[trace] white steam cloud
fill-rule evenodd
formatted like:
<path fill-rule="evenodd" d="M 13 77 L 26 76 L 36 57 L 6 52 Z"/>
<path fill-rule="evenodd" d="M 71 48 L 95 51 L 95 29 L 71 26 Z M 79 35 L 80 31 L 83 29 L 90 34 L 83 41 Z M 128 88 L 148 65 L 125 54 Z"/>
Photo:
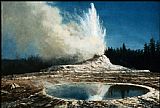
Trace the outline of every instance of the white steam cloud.
<path fill-rule="evenodd" d="M 33 47 L 37 52 L 38 50 L 39 55 L 45 59 L 58 58 L 70 56 L 77 56 L 79 61 L 80 61 L 91 58 L 96 54 L 101 56 L 104 52 L 105 48 L 105 43 L 104 38 L 106 34 L 105 33 L 105 29 L 103 29 L 100 23 L 99 18 L 94 7 L 94 4 L 91 4 L 91 8 L 89 8 L 88 13 L 84 13 L 84 15 L 76 18 L 80 21 L 78 22 L 77 22 L 70 20 L 70 22 L 64 23 L 62 22 L 63 18 L 60 14 L 60 10 L 56 7 L 52 7 L 43 2 L 2 2 L 2 38 L 5 38 L 5 34 L 6 32 L 12 34 L 10 38 L 12 38 L 16 43 L 18 53 L 25 52 L 27 53 L 27 48 L 29 47 Z"/>

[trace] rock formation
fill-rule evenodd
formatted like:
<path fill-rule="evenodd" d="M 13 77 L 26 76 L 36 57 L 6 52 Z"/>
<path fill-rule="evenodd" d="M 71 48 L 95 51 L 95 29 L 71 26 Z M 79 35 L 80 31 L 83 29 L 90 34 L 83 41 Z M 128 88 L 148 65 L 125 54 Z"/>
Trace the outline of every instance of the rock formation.
<path fill-rule="evenodd" d="M 100 55 L 102 56 L 96 56 L 91 59 L 84 61 L 80 63 L 78 63 L 74 65 L 63 65 L 53 66 L 47 69 L 47 71 L 63 70 L 63 71 L 67 70 L 65 71 L 81 72 L 86 72 L 84 71 L 88 72 L 92 71 L 93 72 L 149 72 L 149 70 L 132 70 L 128 68 L 118 65 L 115 65 L 110 62 L 109 58 L 108 58 L 104 55 Z"/>

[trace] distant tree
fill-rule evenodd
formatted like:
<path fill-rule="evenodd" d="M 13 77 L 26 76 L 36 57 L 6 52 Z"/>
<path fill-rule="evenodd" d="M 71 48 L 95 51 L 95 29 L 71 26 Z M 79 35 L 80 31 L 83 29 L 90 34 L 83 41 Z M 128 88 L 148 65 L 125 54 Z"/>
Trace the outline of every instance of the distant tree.
<path fill-rule="evenodd" d="M 160 55 L 160 41 L 157 41 L 156 44 L 156 54 L 159 55 Z"/>
<path fill-rule="evenodd" d="M 126 51 L 126 48 L 125 43 L 123 43 L 122 48 L 123 51 Z"/>
<path fill-rule="evenodd" d="M 150 50 L 149 52 L 149 47 L 146 42 L 144 45 L 144 54 L 145 56 L 149 55 Z"/>
<path fill-rule="evenodd" d="M 155 54 L 155 41 L 153 37 L 150 39 L 149 48 L 151 56 L 154 56 Z"/>

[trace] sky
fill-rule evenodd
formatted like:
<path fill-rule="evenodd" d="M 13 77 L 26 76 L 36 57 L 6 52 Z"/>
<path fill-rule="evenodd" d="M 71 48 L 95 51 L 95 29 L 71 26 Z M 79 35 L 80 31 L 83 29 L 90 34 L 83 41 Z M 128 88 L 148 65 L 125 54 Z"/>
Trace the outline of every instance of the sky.
<path fill-rule="evenodd" d="M 136 2 L 118 1 L 114 2 L 108 1 L 99 2 L 94 0 L 94 4 L 98 14 L 99 15 L 104 27 L 107 29 L 106 34 L 106 42 L 108 47 L 112 47 L 115 48 L 120 47 L 124 43 L 126 44 L 127 48 L 136 49 L 143 49 L 144 43 L 147 42 L 147 44 L 152 36 L 157 41 L 160 37 L 160 3 L 158 2 Z M 90 1 L 85 2 L 58 2 L 53 5 L 57 6 L 63 11 L 71 13 L 79 12 L 83 10 L 86 11 L 90 5 L 92 1 Z M 48 4 L 52 5 L 52 2 Z"/>
<path fill-rule="evenodd" d="M 90 6 L 90 3 L 94 3 L 96 9 L 101 21 L 103 22 L 103 25 L 106 29 L 106 35 L 105 39 L 107 48 L 108 47 L 119 48 L 124 43 L 125 43 L 127 48 L 134 49 L 143 49 L 144 43 L 147 42 L 147 44 L 152 36 L 155 40 L 160 40 L 160 2 L 136 2 L 118 1 L 114 2 L 109 1 L 109 2 L 105 1 L 101 2 L 96 1 L 78 2 L 64 2 L 60 1 L 62 2 L 53 2 L 55 3 L 50 2 L 47 4 L 53 6 L 57 6 L 61 11 L 62 17 L 65 13 L 69 13 L 74 15 L 75 13 L 80 14 L 82 14 L 82 11 L 87 11 Z M 14 41 L 12 40 L 6 39 L 8 40 L 3 40 L 5 44 L 3 45 L 2 52 L 2 58 L 14 58 L 15 56 L 16 55 L 11 53 L 15 50 Z M 12 48 L 9 51 L 8 48 Z"/>

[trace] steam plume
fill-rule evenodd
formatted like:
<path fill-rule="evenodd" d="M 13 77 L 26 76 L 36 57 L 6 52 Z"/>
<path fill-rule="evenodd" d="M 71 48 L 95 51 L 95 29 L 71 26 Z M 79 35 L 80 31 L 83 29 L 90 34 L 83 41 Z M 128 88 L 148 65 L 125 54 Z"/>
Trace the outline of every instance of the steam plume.
<path fill-rule="evenodd" d="M 78 17 L 79 22 L 77 22 L 70 20 L 70 22 L 64 23 L 62 22 L 63 18 L 60 14 L 60 10 L 56 7 L 52 7 L 43 2 L 2 2 L 2 38 L 6 38 L 5 37 L 6 32 L 10 34 L 10 39 L 11 37 L 15 41 L 18 53 L 24 52 L 27 53 L 29 47 L 35 48 L 33 49 L 36 50 L 39 55 L 45 59 L 58 58 L 72 56 L 77 56 L 79 61 L 80 61 L 93 57 L 96 53 L 97 55 L 101 55 L 104 53 L 105 45 L 104 39 L 105 35 L 105 29 L 103 29 L 99 21 L 99 16 L 98 16 L 94 7 L 94 4 L 91 4 L 91 8 L 87 11 L 89 12 L 83 14 L 85 15 Z"/>

